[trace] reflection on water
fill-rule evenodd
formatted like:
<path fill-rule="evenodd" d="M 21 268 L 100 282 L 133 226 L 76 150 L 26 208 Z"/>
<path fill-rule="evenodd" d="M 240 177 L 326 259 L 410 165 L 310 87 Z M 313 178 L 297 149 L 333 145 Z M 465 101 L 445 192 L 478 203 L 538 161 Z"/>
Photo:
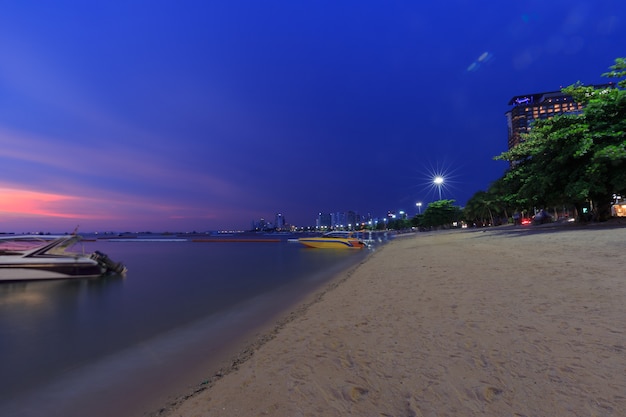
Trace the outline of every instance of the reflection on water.
<path fill-rule="evenodd" d="M 106 297 L 123 283 L 122 279 L 117 276 L 100 280 L 66 280 L 58 281 L 9 283 L 0 285 L 0 351 L 3 377 L 0 381 L 0 399 L 13 392 L 30 386 L 62 369 L 82 363 L 92 355 L 103 351 L 85 345 L 90 337 L 101 338 L 97 333 L 97 324 L 89 320 L 91 308 L 84 308 L 98 298 Z"/>
<path fill-rule="evenodd" d="M 85 296 L 88 290 L 96 288 L 96 292 L 105 287 L 110 288 L 113 282 L 121 283 L 123 278 L 119 276 L 112 276 L 99 279 L 60 280 L 46 281 L 7 282 L 0 285 L 0 309 L 7 307 L 18 309 L 23 309 L 19 312 L 25 315 L 38 314 L 47 308 L 51 308 L 52 303 L 78 299 Z"/>

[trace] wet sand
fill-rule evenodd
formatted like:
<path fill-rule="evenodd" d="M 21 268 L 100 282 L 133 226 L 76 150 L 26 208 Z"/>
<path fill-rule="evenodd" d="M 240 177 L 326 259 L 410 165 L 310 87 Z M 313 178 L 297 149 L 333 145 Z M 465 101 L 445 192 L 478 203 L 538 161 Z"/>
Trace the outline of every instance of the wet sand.
<path fill-rule="evenodd" d="M 622 224 L 609 225 L 524 228 L 505 227 L 486 230 L 423 233 L 396 239 L 314 295 L 253 342 L 222 369 L 208 376 L 205 383 L 189 389 L 189 394 L 170 403 L 153 415 L 194 417 L 201 416 L 499 416 L 626 416 L 626 227 Z"/>

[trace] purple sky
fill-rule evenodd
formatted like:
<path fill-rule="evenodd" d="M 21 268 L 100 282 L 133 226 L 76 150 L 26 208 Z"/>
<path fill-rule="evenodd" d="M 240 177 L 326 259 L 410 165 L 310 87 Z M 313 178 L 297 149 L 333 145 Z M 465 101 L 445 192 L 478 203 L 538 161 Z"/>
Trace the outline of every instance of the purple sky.
<path fill-rule="evenodd" d="M 382 217 L 388 210 L 415 213 L 418 200 L 425 206 L 439 197 L 431 182 L 434 174 L 444 173 L 443 198 L 455 199 L 459 205 L 503 174 L 506 165 L 491 158 L 507 149 L 506 113 L 508 100 L 515 95 L 556 90 L 580 80 L 588 84 L 607 82 L 600 76 L 619 56 L 625 56 L 626 6 L 622 0 L 570 0 L 507 2 L 448 1 L 426 6 L 407 1 L 111 1 L 105 2 L 8 0 L 0 3 L 0 231 L 71 231 L 79 224 L 81 231 L 180 231 L 249 228 L 252 221 L 282 213 L 290 224 L 312 225 L 318 212 L 350 211 Z"/>

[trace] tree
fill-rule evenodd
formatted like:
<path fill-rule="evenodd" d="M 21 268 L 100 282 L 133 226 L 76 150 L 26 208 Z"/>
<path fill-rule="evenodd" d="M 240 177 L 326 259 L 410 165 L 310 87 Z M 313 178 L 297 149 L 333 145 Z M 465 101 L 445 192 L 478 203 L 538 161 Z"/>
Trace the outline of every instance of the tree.
<path fill-rule="evenodd" d="M 618 82 L 618 86 L 622 88 L 626 88 L 626 62 L 626 58 L 616 58 L 613 66 L 609 67 L 612 71 L 605 73 L 601 75 L 608 78 L 625 78 L 625 79 Z"/>
<path fill-rule="evenodd" d="M 500 211 L 500 206 L 498 201 L 499 196 L 489 191 L 479 191 L 472 196 L 465 206 L 463 213 L 464 217 L 468 223 L 475 223 L 479 225 L 484 224 L 488 224 L 495 225 L 495 221 L 494 217 L 499 217 Z"/>
<path fill-rule="evenodd" d="M 582 86 L 578 83 L 563 90 L 586 104 L 584 114 L 588 130 L 583 142 L 577 151 L 577 155 L 585 157 L 586 162 L 584 176 L 589 186 L 589 200 L 595 203 L 594 211 L 599 220 L 606 220 L 610 215 L 610 206 L 613 194 L 623 194 L 626 190 L 626 91 L 619 88 L 610 88 L 592 89 Z M 626 58 L 617 58 L 614 65 L 610 67 L 611 71 L 602 75 L 611 78 L 626 77 Z M 618 87 L 626 88 L 626 80 L 622 80 L 617 83 Z"/>
<path fill-rule="evenodd" d="M 513 167 L 505 174 L 505 181 L 517 184 L 517 189 L 514 199 L 531 207 L 543 207 L 561 205 L 567 202 L 580 206 L 589 198 L 593 184 L 585 174 L 585 168 L 588 163 L 586 155 L 577 152 L 583 146 L 588 130 L 584 116 L 576 115 L 562 115 L 548 120 L 541 120 L 536 122 L 524 142 L 511 150 L 500 155 L 497 159 L 503 159 L 513 162 Z"/>
<path fill-rule="evenodd" d="M 391 230 L 402 230 L 409 229 L 411 226 L 411 221 L 407 219 L 390 219 L 387 225 L 387 228 Z"/>
<path fill-rule="evenodd" d="M 424 215 L 420 213 L 421 214 L 416 214 L 410 221 L 411 226 L 418 229 L 423 227 L 424 226 L 423 221 Z"/>
<path fill-rule="evenodd" d="M 430 203 L 427 207 L 423 215 L 422 224 L 427 227 L 433 227 L 448 226 L 455 222 L 460 221 L 462 213 L 460 207 L 454 205 L 455 200 L 440 200 Z"/>
<path fill-rule="evenodd" d="M 598 209 L 601 220 L 606 216 L 610 216 L 610 205 L 613 194 L 623 194 L 626 190 L 626 90 L 613 89 L 597 95 L 589 103 L 585 109 L 585 113 L 589 126 L 589 134 L 580 152 L 590 156 L 586 174 L 591 178 L 595 179 L 596 185 L 591 191 L 590 196 L 593 200 L 598 202 Z"/>

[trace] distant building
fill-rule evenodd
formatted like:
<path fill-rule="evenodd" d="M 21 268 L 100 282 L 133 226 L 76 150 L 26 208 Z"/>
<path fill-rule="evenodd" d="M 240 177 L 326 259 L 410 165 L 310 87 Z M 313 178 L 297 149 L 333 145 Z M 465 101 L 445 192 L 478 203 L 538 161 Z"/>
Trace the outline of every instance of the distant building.
<path fill-rule="evenodd" d="M 261 219 L 257 221 L 253 221 L 252 225 L 252 229 L 256 231 L 263 231 L 268 230 L 273 228 L 273 226 L 271 222 L 267 222 L 265 219 L 261 218 Z"/>
<path fill-rule="evenodd" d="M 533 121 L 543 119 L 549 119 L 557 115 L 566 113 L 573 114 L 581 114 L 584 107 L 581 103 L 576 102 L 571 96 L 563 93 L 559 90 L 550 92 L 528 94 L 513 97 L 507 104 L 513 107 L 505 113 L 507 118 L 508 132 L 508 150 L 513 148 L 523 141 L 522 134 L 529 133 Z M 594 85 L 593 88 L 614 88 L 614 84 L 604 84 L 602 85 Z"/>
<path fill-rule="evenodd" d="M 345 228 L 347 222 L 346 217 L 346 213 L 344 212 L 333 212 L 335 213 L 331 213 L 331 217 L 334 230 L 335 229 L 336 229 L 340 230 Z"/>
<path fill-rule="evenodd" d="M 280 231 L 284 229 L 285 229 L 285 219 L 283 215 L 284 214 L 278 213 L 275 216 L 275 223 L 274 223 L 276 230 Z"/>
<path fill-rule="evenodd" d="M 346 214 L 346 224 L 348 228 L 352 230 L 360 228 L 359 227 L 360 221 L 360 217 L 356 212 L 352 211 L 348 211 Z"/>
<path fill-rule="evenodd" d="M 329 213 L 322 213 L 320 212 L 316 221 L 316 227 L 319 229 L 330 229 L 332 225 L 332 221 L 331 214 Z"/>
<path fill-rule="evenodd" d="M 360 229 L 365 221 L 363 217 L 354 211 L 345 212 L 319 213 L 316 222 L 316 228 L 322 230 L 328 229 L 337 230 L 356 230 Z"/>

